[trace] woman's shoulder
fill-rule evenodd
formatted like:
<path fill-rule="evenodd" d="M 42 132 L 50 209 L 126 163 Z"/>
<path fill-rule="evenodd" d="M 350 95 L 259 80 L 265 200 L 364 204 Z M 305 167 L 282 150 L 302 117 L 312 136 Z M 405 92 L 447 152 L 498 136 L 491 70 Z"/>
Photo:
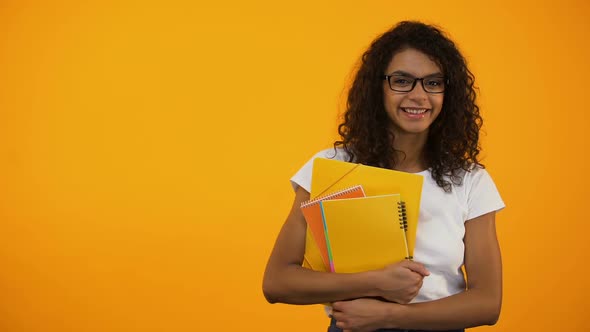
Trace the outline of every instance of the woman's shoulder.
<path fill-rule="evenodd" d="M 338 160 L 345 161 L 349 161 L 350 157 L 350 155 L 341 147 L 332 147 L 320 151 L 316 153 L 312 159 L 319 158 L 333 159 Z"/>
<path fill-rule="evenodd" d="M 489 173 L 485 167 L 481 165 L 477 164 L 473 164 L 466 170 L 461 170 L 463 181 L 471 185 L 474 181 L 478 181 L 484 178 L 491 178 Z"/>
<path fill-rule="evenodd" d="M 504 208 L 505 206 L 495 183 L 487 169 L 479 165 L 475 165 L 465 172 L 464 181 L 464 190 L 467 200 L 467 205 L 469 209 L 467 220 L 471 219 L 492 211 L 498 211 Z"/>
<path fill-rule="evenodd" d="M 465 169 L 462 168 L 454 170 L 452 175 L 444 175 L 445 180 L 450 181 L 453 187 L 463 187 L 470 184 L 474 181 L 482 177 L 489 177 L 489 173 L 487 171 L 483 166 L 476 164 L 472 164 Z M 429 173 L 432 173 L 432 169 L 428 169 Z"/>
<path fill-rule="evenodd" d="M 473 190 L 481 190 L 479 189 L 487 190 L 490 185 L 494 186 L 494 182 L 487 170 L 481 165 L 473 164 L 468 167 L 455 170 L 450 174 L 443 175 L 444 180 L 448 182 L 451 186 L 451 191 L 465 195 L 468 197 Z M 432 173 L 432 169 L 428 169 L 428 184 L 434 187 L 438 187 L 436 180 Z"/>
<path fill-rule="evenodd" d="M 332 147 L 319 151 L 308 160 L 297 172 L 290 180 L 293 188 L 297 189 L 299 186 L 310 192 L 311 186 L 311 180 L 313 165 L 313 161 L 317 158 L 336 159 L 334 160 L 349 161 L 349 154 L 342 148 L 338 147 L 336 148 Z"/>
<path fill-rule="evenodd" d="M 476 195 L 481 192 L 497 192 L 497 188 L 494 181 L 491 176 L 487 169 L 480 165 L 474 164 L 466 170 L 463 170 L 461 177 L 462 177 L 461 186 L 463 190 L 468 197 Z"/>

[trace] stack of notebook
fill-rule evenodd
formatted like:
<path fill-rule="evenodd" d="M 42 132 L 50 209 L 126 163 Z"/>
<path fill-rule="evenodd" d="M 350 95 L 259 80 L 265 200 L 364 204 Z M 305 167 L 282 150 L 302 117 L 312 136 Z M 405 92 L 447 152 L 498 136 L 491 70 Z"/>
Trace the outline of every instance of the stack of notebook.
<path fill-rule="evenodd" d="M 307 230 L 304 266 L 313 270 L 346 273 L 358 272 L 381 268 L 389 264 L 412 258 L 415 240 L 423 176 L 329 159 L 318 158 L 314 162 L 312 177 L 311 200 L 302 204 L 302 211 L 308 225 Z"/>

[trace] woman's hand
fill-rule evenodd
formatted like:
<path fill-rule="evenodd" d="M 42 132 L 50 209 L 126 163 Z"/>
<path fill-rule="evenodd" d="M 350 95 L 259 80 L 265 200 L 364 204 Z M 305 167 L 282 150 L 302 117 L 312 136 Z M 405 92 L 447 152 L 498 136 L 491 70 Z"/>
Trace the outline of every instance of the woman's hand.
<path fill-rule="evenodd" d="M 424 277 L 430 274 L 423 264 L 413 261 L 405 260 L 403 261 L 389 265 L 380 270 L 376 271 L 376 285 L 380 296 L 389 301 L 401 304 L 407 304 L 417 295 L 422 285 Z"/>
<path fill-rule="evenodd" d="M 363 332 L 368 332 L 377 330 L 383 328 L 390 327 L 391 321 L 395 319 L 393 314 L 402 306 L 398 304 L 385 302 L 373 299 L 362 298 L 354 300 L 334 302 L 332 308 L 332 315 L 336 322 L 336 326 L 346 331 Z"/>

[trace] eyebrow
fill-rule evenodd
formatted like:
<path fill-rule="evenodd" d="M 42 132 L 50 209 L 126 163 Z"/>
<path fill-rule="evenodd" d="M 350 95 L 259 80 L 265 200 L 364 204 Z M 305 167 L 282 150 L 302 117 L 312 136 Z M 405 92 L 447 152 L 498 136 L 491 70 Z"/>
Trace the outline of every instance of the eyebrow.
<path fill-rule="evenodd" d="M 400 70 L 398 70 L 388 75 L 394 75 L 405 76 L 409 77 L 416 78 L 415 76 L 407 72 Z M 436 72 L 428 75 L 423 76 L 426 78 L 427 77 L 434 77 L 441 76 L 442 78 L 443 74 L 440 72 Z"/>

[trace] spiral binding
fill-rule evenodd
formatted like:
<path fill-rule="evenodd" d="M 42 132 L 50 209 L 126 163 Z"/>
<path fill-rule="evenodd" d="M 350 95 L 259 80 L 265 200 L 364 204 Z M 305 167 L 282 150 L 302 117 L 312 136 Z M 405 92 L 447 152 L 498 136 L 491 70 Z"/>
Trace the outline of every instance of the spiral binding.
<path fill-rule="evenodd" d="M 326 200 L 334 199 L 349 193 L 360 189 L 361 191 L 363 190 L 361 185 L 354 185 L 356 186 L 349 187 L 334 193 L 321 196 L 315 198 L 301 203 L 301 208 L 307 207 L 312 205 L 317 204 L 321 201 Z"/>
<path fill-rule="evenodd" d="M 406 210 L 406 205 L 404 201 L 400 201 L 399 203 L 398 201 L 398 214 L 400 222 L 400 228 L 403 229 L 405 230 L 403 231 L 407 231 L 408 225 Z"/>
<path fill-rule="evenodd" d="M 403 229 L 406 233 L 408 229 L 408 223 L 406 211 L 406 205 L 404 201 L 400 201 L 399 203 L 398 201 L 398 212 L 400 227 L 400 229 Z M 410 257 L 406 257 L 406 259 L 413 259 L 413 256 L 408 256 Z"/>

